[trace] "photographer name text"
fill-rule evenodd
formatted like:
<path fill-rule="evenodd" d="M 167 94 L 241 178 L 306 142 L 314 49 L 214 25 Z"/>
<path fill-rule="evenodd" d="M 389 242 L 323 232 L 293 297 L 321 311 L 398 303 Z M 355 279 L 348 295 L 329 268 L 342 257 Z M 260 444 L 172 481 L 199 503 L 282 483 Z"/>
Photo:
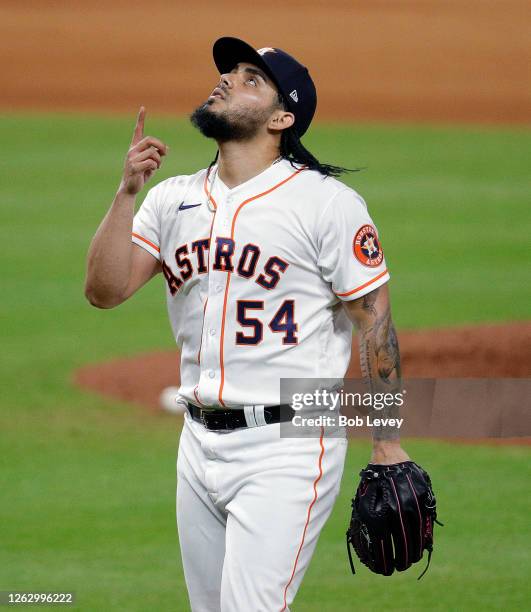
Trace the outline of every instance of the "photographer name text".
<path fill-rule="evenodd" d="M 297 415 L 292 418 L 292 426 L 301 427 L 365 427 L 395 427 L 399 430 L 404 422 L 404 418 L 374 418 L 369 415 L 365 416 L 364 418 L 360 416 L 350 417 L 344 415 L 330 416 L 322 415 L 315 417 L 305 417 L 301 415 Z"/>

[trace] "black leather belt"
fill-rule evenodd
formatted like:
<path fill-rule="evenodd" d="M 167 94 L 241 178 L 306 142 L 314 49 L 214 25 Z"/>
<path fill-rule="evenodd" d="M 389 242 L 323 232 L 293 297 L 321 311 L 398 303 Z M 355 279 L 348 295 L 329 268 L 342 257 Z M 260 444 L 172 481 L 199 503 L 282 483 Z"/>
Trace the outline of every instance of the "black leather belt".
<path fill-rule="evenodd" d="M 233 430 L 239 428 L 245 428 L 257 426 L 261 424 L 259 419 L 253 418 L 252 412 L 247 418 L 244 409 L 231 409 L 225 410 L 217 409 L 205 410 L 187 402 L 187 407 L 190 415 L 194 420 L 203 424 L 205 428 L 212 431 L 227 430 Z M 290 421 L 296 413 L 289 405 L 281 405 L 277 406 L 263 407 L 263 418 L 266 424 L 270 424 Z M 250 425 L 249 420 L 255 421 Z"/>

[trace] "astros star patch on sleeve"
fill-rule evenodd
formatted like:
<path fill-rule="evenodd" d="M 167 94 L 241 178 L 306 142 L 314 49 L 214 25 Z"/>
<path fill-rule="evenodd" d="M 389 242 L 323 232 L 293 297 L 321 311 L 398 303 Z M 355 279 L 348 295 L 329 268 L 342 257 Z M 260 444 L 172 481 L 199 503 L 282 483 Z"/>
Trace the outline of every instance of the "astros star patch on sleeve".
<path fill-rule="evenodd" d="M 354 255 L 359 262 L 368 267 L 377 267 L 383 262 L 383 250 L 381 247 L 376 230 L 372 225 L 366 224 L 361 227 L 356 233 L 354 237 L 352 246 Z"/>

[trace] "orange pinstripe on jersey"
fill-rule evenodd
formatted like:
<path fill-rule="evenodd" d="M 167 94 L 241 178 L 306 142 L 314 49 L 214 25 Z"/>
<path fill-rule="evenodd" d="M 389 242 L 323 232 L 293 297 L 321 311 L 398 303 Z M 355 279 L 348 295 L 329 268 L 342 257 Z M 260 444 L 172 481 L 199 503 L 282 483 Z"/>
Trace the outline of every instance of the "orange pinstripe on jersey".
<path fill-rule="evenodd" d="M 217 204 L 212 196 L 212 195 L 208 188 L 208 180 L 210 173 L 210 167 L 207 173 L 206 173 L 203 187 L 209 201 L 211 201 L 214 206 L 214 207 L 217 211 Z"/>
<path fill-rule="evenodd" d="M 197 402 L 198 402 L 199 406 L 203 407 L 203 405 L 199 398 L 197 393 L 198 385 L 196 385 L 193 391 L 195 397 Z"/>
<path fill-rule="evenodd" d="M 324 432 L 324 427 L 321 427 L 321 433 L 319 442 L 320 444 L 320 453 L 318 461 L 318 474 L 313 484 L 313 489 L 314 493 L 313 498 L 308 507 L 306 520 L 297 554 L 294 563 L 292 572 L 289 580 L 284 589 L 284 604 L 281 610 L 283 612 L 287 607 L 287 591 L 293 580 L 301 551 L 303 547 L 307 530 L 311 516 L 312 509 L 318 499 L 317 486 L 318 483 L 322 477 L 323 473 L 322 466 L 322 461 L 324 454 L 324 446 L 323 442 Z"/>
<path fill-rule="evenodd" d="M 375 282 L 386 274 L 388 271 L 386 268 L 385 270 L 369 281 L 363 284 L 348 292 L 344 293 L 341 293 L 335 294 L 339 297 L 343 297 L 351 295 L 361 290 Z"/>
<path fill-rule="evenodd" d="M 160 253 L 160 251 L 159 247 L 145 238 L 138 234 L 134 232 L 132 232 L 132 236 L 133 236 L 140 240 L 144 242 L 153 248 L 159 253 Z"/>
<path fill-rule="evenodd" d="M 230 270 L 227 274 L 227 278 L 223 305 L 222 324 L 220 338 L 220 359 L 221 377 L 218 398 L 221 405 L 226 406 L 222 396 L 224 384 L 224 344 L 225 322 L 228 295 L 230 284 L 231 274 Z M 231 239 L 234 240 L 234 234 L 236 221 L 239 213 L 243 207 L 249 203 L 267 195 L 298 175 L 306 167 L 302 167 L 280 182 L 269 189 L 242 202 L 238 207 L 233 217 L 231 229 Z"/>
<path fill-rule="evenodd" d="M 204 321 L 206 309 L 208 302 L 208 297 L 207 297 L 204 304 L 203 311 L 203 318 L 201 332 L 200 344 L 197 357 L 197 362 L 199 366 L 200 364 L 201 353 L 202 345 L 202 338 L 204 327 Z"/>

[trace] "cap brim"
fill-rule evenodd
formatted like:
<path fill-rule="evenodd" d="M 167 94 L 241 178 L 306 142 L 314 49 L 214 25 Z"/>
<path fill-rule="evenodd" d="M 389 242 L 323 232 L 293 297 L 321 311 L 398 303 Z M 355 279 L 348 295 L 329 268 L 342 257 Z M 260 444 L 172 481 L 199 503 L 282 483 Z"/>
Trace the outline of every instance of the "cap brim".
<path fill-rule="evenodd" d="M 259 53 L 250 45 L 242 40 L 232 37 L 223 37 L 216 40 L 213 46 L 213 56 L 216 66 L 221 74 L 228 73 L 240 62 L 246 62 L 255 65 L 263 70 L 275 84 L 278 89 L 278 83 Z"/>

